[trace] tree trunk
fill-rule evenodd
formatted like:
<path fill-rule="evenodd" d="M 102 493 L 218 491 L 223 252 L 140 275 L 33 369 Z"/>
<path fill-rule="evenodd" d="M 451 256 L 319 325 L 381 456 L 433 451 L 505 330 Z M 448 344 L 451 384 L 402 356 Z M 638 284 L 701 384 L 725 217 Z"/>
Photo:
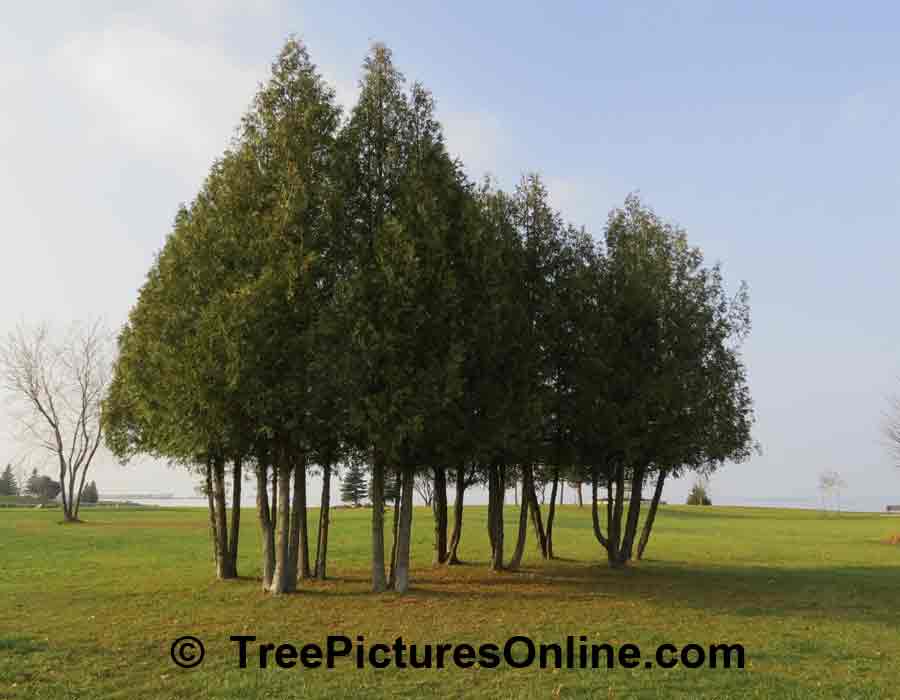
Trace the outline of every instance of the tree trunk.
<path fill-rule="evenodd" d="M 217 565 L 217 578 L 223 580 L 236 577 L 232 569 L 229 553 L 227 519 L 225 491 L 225 467 L 223 458 L 216 457 L 212 465 L 213 497 L 215 509 Z"/>
<path fill-rule="evenodd" d="M 237 566 L 241 509 L 242 473 L 242 462 L 241 458 L 236 458 L 233 464 L 232 501 L 231 524 L 231 528 L 229 536 L 229 554 L 230 564 L 234 577 L 238 577 L 238 570 Z"/>
<path fill-rule="evenodd" d="M 603 535 L 600 521 L 598 505 L 598 500 L 599 476 L 598 471 L 595 468 L 591 485 L 592 505 L 592 521 L 594 536 L 604 549 L 608 549 L 609 545 L 607 538 Z"/>
<path fill-rule="evenodd" d="M 583 507 L 582 483 L 583 482 L 579 481 L 576 483 L 577 493 L 577 504 L 579 508 Z"/>
<path fill-rule="evenodd" d="M 637 530 L 641 507 L 641 502 L 644 477 L 646 473 L 646 467 L 641 466 L 633 469 L 630 497 L 625 531 L 621 547 L 621 559 L 626 563 L 632 559 L 633 553 L 633 545 Z"/>
<path fill-rule="evenodd" d="M 521 500 L 520 512 L 516 544 L 513 554 L 508 566 L 509 570 L 515 570 L 519 568 L 523 556 L 526 541 L 528 522 L 528 514 L 530 501 L 526 496 L 523 490 L 523 496 Z M 524 489 L 527 483 L 527 477 L 523 477 L 522 483 Z"/>
<path fill-rule="evenodd" d="M 546 529 L 546 558 L 550 559 L 554 558 L 552 543 L 553 526 L 555 517 L 557 491 L 560 486 L 559 473 L 559 469 L 554 469 L 551 490 Z"/>
<path fill-rule="evenodd" d="M 68 498 L 66 501 L 66 519 L 70 521 L 76 521 L 77 517 L 75 513 L 74 476 L 71 472 L 71 463 L 67 473 L 67 482 L 61 482 L 61 489 L 64 491 L 68 486 Z"/>
<path fill-rule="evenodd" d="M 402 475 L 399 471 L 396 476 L 396 483 L 394 491 L 396 495 L 394 500 L 392 522 L 392 544 L 387 589 L 394 589 L 396 578 L 396 568 L 398 545 L 402 489 Z"/>
<path fill-rule="evenodd" d="M 291 525 L 290 554 L 291 574 L 294 578 L 303 579 L 311 578 L 309 554 L 306 481 L 306 458 L 304 454 L 296 460 L 294 468 L 294 477 Z"/>
<path fill-rule="evenodd" d="M 653 497 L 650 506 L 638 546 L 637 555 L 636 559 L 641 560 L 649 539 L 652 528 L 654 523 L 657 510 L 661 497 L 667 473 L 665 470 L 661 470 L 658 475 Z"/>
<path fill-rule="evenodd" d="M 615 479 L 610 478 L 607 484 L 608 502 L 607 553 L 610 566 L 614 568 L 622 567 L 624 563 L 621 559 L 620 545 L 622 537 L 622 524 L 624 489 L 624 466 L 620 464 L 615 467 L 614 471 Z"/>
<path fill-rule="evenodd" d="M 504 549 L 504 531 L 503 512 L 505 483 L 504 464 L 494 461 L 489 467 L 489 513 L 488 526 L 492 549 L 491 566 L 492 571 L 501 571 L 504 567 L 503 553 Z"/>
<path fill-rule="evenodd" d="M 296 576 L 291 576 L 290 547 L 291 513 L 290 504 L 290 486 L 291 466 L 285 453 L 279 455 L 278 473 L 279 489 L 278 494 L 275 572 L 273 578 L 272 593 L 277 595 L 292 592 L 296 587 Z"/>
<path fill-rule="evenodd" d="M 207 495 L 210 532 L 211 541 L 217 574 L 219 570 L 218 539 L 216 528 L 216 515 L 213 497 L 212 468 L 211 460 L 208 459 L 205 466 L 206 491 Z"/>
<path fill-rule="evenodd" d="M 537 541 L 538 548 L 543 558 L 548 558 L 546 538 L 540 506 L 537 499 L 534 486 L 533 465 L 529 463 L 523 466 L 523 500 L 529 500 L 529 509 L 533 527 Z"/>
<path fill-rule="evenodd" d="M 71 522 L 73 519 L 70 508 L 70 502 L 67 497 L 66 488 L 66 468 L 63 456 L 62 447 L 61 444 L 59 450 L 60 472 L 59 482 L 61 487 L 60 492 L 64 517 L 64 521 Z"/>
<path fill-rule="evenodd" d="M 87 465 L 82 467 L 80 481 L 75 498 L 75 504 L 73 514 L 73 520 L 77 521 L 79 519 L 80 507 L 87 470 Z"/>
<path fill-rule="evenodd" d="M 406 465 L 403 470 L 403 480 L 401 492 L 400 514 L 395 589 L 399 593 L 405 593 L 409 587 L 410 554 L 413 496 L 414 468 Z"/>
<path fill-rule="evenodd" d="M 286 576 L 293 581 L 298 580 L 298 561 L 300 541 L 300 510 L 299 506 L 300 496 L 300 486 L 299 469 L 296 460 L 292 457 L 290 462 L 293 481 L 293 489 L 290 506 L 291 510 L 289 522 L 288 559 Z M 283 485 L 287 487 L 287 482 Z"/>
<path fill-rule="evenodd" d="M 269 505 L 268 484 L 268 465 L 261 460 L 257 467 L 257 493 L 256 502 L 262 542 L 262 589 L 267 592 L 271 587 L 273 579 L 275 564 L 274 528 Z"/>
<path fill-rule="evenodd" d="M 270 511 L 273 528 L 277 526 L 278 498 L 278 466 L 275 464 L 272 465 L 272 482 L 271 505 Z"/>
<path fill-rule="evenodd" d="M 331 465 L 327 463 L 323 467 L 323 480 L 321 500 L 319 524 L 317 536 L 316 558 L 315 567 L 315 577 L 321 580 L 325 580 L 326 576 L 327 551 L 328 541 L 328 534 L 330 518 L 330 495 Z"/>
<path fill-rule="evenodd" d="M 495 490 L 496 486 L 493 471 L 494 466 L 488 466 L 488 502 L 487 525 L 487 530 L 489 538 L 489 542 L 492 553 L 492 560 L 494 551 L 496 548 L 495 514 L 496 508 L 496 497 Z"/>
<path fill-rule="evenodd" d="M 465 465 L 459 465 L 457 469 L 455 484 L 454 519 L 453 529 L 451 535 L 447 560 L 447 564 L 454 565 L 459 564 L 458 551 L 463 523 L 463 517 L 464 497 L 466 488 Z"/>
<path fill-rule="evenodd" d="M 373 456 L 372 481 L 372 586 L 373 592 L 381 592 L 385 590 L 386 586 L 384 562 L 384 487 L 385 467 L 383 459 L 379 452 L 375 450 Z"/>
<path fill-rule="evenodd" d="M 434 538 L 433 565 L 443 564 L 447 560 L 448 509 L 447 498 L 446 469 L 443 465 L 434 467 L 434 490 L 432 502 L 432 507 L 434 519 Z"/>

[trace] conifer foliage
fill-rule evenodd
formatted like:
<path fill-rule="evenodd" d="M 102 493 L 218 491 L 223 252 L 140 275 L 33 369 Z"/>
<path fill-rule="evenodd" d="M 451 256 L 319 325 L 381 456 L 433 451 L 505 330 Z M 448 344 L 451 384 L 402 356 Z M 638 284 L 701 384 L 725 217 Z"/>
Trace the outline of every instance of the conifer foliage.
<path fill-rule="evenodd" d="M 246 471 L 254 473 L 263 553 L 262 587 L 275 594 L 288 593 L 309 576 L 325 577 L 331 474 L 342 466 L 341 500 L 354 506 L 371 497 L 371 589 L 408 590 L 414 485 L 428 479 L 434 520 L 434 565 L 459 563 L 465 491 L 477 483 L 487 487 L 492 569 L 517 568 L 531 530 L 541 556 L 552 558 L 556 499 L 567 481 L 590 488 L 593 531 L 610 566 L 622 567 L 645 550 L 666 478 L 747 458 L 751 445 L 752 407 L 739 346 L 750 328 L 746 289 L 728 295 L 720 267 L 707 265 L 685 235 L 632 195 L 595 237 L 564 220 L 538 174 L 527 174 L 509 194 L 488 180 L 476 185 L 447 151 L 434 97 L 423 84 L 407 82 L 386 46 L 376 43 L 364 62 L 356 104 L 344 115 L 301 42 L 289 39 L 241 123 L 236 140 L 215 164 L 193 201 L 181 208 L 119 337 L 119 355 L 104 409 L 106 443 L 121 459 L 147 454 L 183 464 L 206 481 L 215 568 L 220 579 L 236 577 L 240 508 L 226 508 L 225 483 L 230 473 L 235 505 Z M 308 546 L 306 474 L 324 475 L 314 565 Z M 520 483 L 521 501 L 511 557 L 504 546 L 504 493 Z M 452 536 L 448 536 L 448 488 L 455 494 Z M 645 519 L 641 517 L 643 488 L 655 488 Z M 540 507 L 538 486 L 549 485 L 549 509 Z"/>

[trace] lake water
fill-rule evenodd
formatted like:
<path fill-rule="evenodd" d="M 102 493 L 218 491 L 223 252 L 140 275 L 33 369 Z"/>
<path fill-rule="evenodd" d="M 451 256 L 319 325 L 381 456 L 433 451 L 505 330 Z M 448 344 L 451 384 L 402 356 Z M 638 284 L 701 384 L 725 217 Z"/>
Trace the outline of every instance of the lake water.
<path fill-rule="evenodd" d="M 792 508 L 816 510 L 822 508 L 821 501 L 811 499 L 779 498 L 745 498 L 716 501 L 714 505 L 733 506 L 779 508 Z M 128 500 L 143 505 L 165 507 L 192 507 L 205 508 L 207 504 L 206 497 L 195 497 L 151 498 L 147 499 L 137 498 Z M 840 510 L 848 512 L 884 512 L 887 502 L 847 498 L 841 499 Z M 255 494 L 246 494 L 242 494 L 242 506 L 246 508 L 255 507 Z M 467 498 L 467 503 L 474 505 L 486 505 L 486 499 Z M 309 507 L 318 506 L 318 499 L 314 496 L 309 499 Z M 566 504 L 571 504 L 571 494 L 567 494 Z M 891 502 L 900 504 L 900 496 Z M 513 505 L 510 496 L 507 500 L 508 505 Z M 834 504 L 830 504 L 830 510 L 834 510 Z M 452 507 L 452 493 L 450 506 Z M 587 498 L 585 505 L 589 505 Z M 339 501 L 332 504 L 339 505 Z"/>

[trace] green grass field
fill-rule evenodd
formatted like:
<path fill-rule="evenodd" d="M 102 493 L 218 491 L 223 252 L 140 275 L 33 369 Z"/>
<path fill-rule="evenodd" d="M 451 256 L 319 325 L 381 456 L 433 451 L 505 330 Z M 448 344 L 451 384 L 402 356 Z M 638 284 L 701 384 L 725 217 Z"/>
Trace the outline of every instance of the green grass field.
<path fill-rule="evenodd" d="M 59 511 L 0 509 L 0 698 L 338 698 L 342 697 L 637 698 L 900 698 L 900 547 L 883 543 L 890 534 L 900 532 L 900 518 L 763 509 L 663 507 L 645 561 L 625 571 L 608 571 L 590 531 L 590 509 L 565 506 L 559 516 L 555 538 L 557 561 L 541 562 L 531 541 L 524 571 L 494 575 L 485 566 L 488 554 L 484 508 L 468 507 L 461 554 L 470 563 L 462 567 L 431 569 L 431 513 L 419 508 L 415 515 L 413 589 L 407 596 L 368 594 L 369 510 L 335 510 L 332 529 L 330 582 L 304 584 L 298 594 L 276 599 L 259 591 L 259 540 L 253 511 L 244 512 L 239 582 L 215 582 L 205 513 L 203 509 L 89 510 L 82 525 L 61 525 Z M 747 668 L 570 670 L 508 669 L 360 670 L 348 663 L 327 669 L 237 667 L 236 646 L 227 639 L 236 634 L 255 635 L 261 642 L 324 643 L 327 634 L 363 635 L 371 642 L 391 641 L 401 634 L 407 642 L 500 642 L 519 633 L 547 643 L 582 634 L 595 643 L 638 643 L 646 657 L 660 643 L 741 643 L 746 649 Z M 189 633 L 205 641 L 207 657 L 198 669 L 180 669 L 168 658 L 172 640 Z M 512 532 L 514 508 L 508 507 L 508 532 Z"/>

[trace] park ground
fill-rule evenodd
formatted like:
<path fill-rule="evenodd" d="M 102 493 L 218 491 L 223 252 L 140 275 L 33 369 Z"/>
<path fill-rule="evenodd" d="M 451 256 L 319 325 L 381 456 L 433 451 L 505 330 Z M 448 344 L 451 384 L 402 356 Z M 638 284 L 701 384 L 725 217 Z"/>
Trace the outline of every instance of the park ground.
<path fill-rule="evenodd" d="M 61 525 L 59 511 L 0 508 L 0 698 L 279 698 L 485 697 L 490 698 L 900 698 L 900 547 L 885 542 L 900 530 L 900 519 L 874 514 L 830 514 L 793 510 L 663 506 L 645 560 L 624 571 L 608 570 L 591 533 L 589 507 L 564 506 L 559 514 L 554 539 L 558 561 L 541 562 L 532 542 L 522 572 L 494 574 L 487 569 L 486 509 L 467 507 L 461 554 L 467 566 L 431 569 L 431 517 L 424 507 L 414 513 L 413 589 L 406 595 L 368 593 L 369 509 L 337 509 L 333 514 L 329 582 L 303 583 L 299 593 L 275 599 L 259 590 L 260 550 L 254 512 L 242 514 L 240 581 L 215 582 L 204 509 L 93 509 L 83 512 L 84 524 Z M 638 644 L 645 656 L 660 644 L 743 644 L 747 668 L 570 670 L 511 669 L 359 670 L 349 664 L 327 669 L 238 668 L 236 649 L 229 636 L 254 634 L 260 642 L 323 643 L 329 633 L 389 642 L 401 634 L 407 642 L 501 642 L 520 633 L 542 642 L 560 642 L 568 635 L 586 635 L 593 643 Z M 173 639 L 189 633 L 206 642 L 206 658 L 201 666 L 188 670 L 177 668 L 168 657 Z M 514 507 L 507 507 L 507 533 L 513 532 Z"/>

